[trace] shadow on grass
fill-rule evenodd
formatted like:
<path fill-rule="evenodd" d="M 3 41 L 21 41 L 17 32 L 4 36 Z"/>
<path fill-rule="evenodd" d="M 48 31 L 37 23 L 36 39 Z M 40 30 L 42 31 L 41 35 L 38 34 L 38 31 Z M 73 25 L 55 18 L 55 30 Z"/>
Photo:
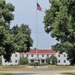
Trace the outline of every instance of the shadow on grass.
<path fill-rule="evenodd" d="M 0 73 L 0 75 L 13 75 L 10 73 Z"/>
<path fill-rule="evenodd" d="M 62 73 L 62 75 L 75 75 L 75 73 Z"/>

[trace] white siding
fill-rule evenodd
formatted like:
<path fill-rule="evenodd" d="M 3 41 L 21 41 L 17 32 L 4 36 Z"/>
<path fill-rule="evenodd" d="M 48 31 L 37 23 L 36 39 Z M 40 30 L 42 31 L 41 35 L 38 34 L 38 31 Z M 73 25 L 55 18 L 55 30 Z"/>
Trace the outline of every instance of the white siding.
<path fill-rule="evenodd" d="M 10 62 L 5 62 L 5 60 L 2 55 L 2 65 L 18 65 L 20 57 L 20 53 L 17 52 L 12 54 Z"/>
<path fill-rule="evenodd" d="M 67 59 L 67 55 L 64 51 L 62 54 L 56 53 L 57 60 L 57 64 L 60 65 L 70 65 L 70 63 Z M 59 61 L 60 61 L 60 62 L 59 63 Z"/>
<path fill-rule="evenodd" d="M 21 54 L 17 52 L 15 53 L 13 53 L 11 57 L 11 62 L 5 62 L 4 58 L 2 56 L 2 65 L 18 65 L 20 58 L 20 56 L 23 56 L 28 58 L 28 62 L 31 62 L 31 59 L 35 59 L 37 57 L 36 54 L 35 55 L 34 53 L 32 58 L 32 54 L 28 54 L 22 53 Z M 49 54 L 49 57 L 53 55 L 56 56 L 57 60 L 57 64 L 60 65 L 69 65 L 70 63 L 67 59 L 67 54 L 65 52 L 62 54 L 57 53 L 53 54 Z M 39 53 L 41 54 L 37 54 L 39 59 L 42 60 L 46 60 L 47 56 L 47 54 Z M 60 54 L 60 58 L 59 56 Z M 43 55 L 44 55 L 44 56 L 43 57 Z M 60 61 L 60 62 L 59 63 L 59 61 Z"/>

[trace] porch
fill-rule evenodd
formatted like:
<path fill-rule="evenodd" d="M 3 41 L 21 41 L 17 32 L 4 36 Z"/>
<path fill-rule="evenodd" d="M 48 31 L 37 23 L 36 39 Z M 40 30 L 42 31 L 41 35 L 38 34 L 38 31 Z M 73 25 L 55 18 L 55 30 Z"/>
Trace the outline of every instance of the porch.
<path fill-rule="evenodd" d="M 44 63 L 45 65 L 46 63 L 46 59 L 42 58 L 30 58 L 32 59 L 28 59 L 28 61 L 29 63 L 34 62 L 38 62 L 40 64 Z"/>

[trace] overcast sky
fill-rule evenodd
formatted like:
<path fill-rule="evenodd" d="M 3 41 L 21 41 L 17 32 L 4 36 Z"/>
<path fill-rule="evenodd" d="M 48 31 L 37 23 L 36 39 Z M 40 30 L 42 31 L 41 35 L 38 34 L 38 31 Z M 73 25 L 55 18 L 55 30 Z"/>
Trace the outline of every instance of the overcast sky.
<path fill-rule="evenodd" d="M 19 25 L 24 23 L 25 24 L 29 25 L 29 27 L 31 30 L 31 36 L 34 42 L 33 45 L 32 49 L 33 48 L 37 48 L 38 47 L 38 49 L 51 49 L 51 46 L 55 44 L 56 44 L 56 40 L 50 36 L 50 34 L 45 33 L 44 29 L 44 25 L 43 20 L 45 14 L 44 11 L 50 7 L 49 0 L 38 0 L 38 2 L 42 8 L 43 12 L 37 11 L 37 17 L 38 15 L 37 20 L 36 22 L 36 0 L 6 0 L 7 4 L 9 2 L 13 4 L 15 7 L 14 15 L 15 15 L 14 19 L 11 23 L 11 27 L 12 27 L 17 24 Z M 37 32 L 38 29 L 38 34 L 36 32 Z M 38 37 L 37 39 L 37 34 L 38 36 Z M 37 45 L 38 43 L 38 46 Z"/>

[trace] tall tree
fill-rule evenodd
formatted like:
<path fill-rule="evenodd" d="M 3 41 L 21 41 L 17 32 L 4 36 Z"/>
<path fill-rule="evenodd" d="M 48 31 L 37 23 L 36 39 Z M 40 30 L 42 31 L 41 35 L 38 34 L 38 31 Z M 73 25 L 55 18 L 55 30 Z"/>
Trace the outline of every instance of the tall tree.
<path fill-rule="evenodd" d="M 28 25 L 24 24 L 22 24 L 19 26 L 17 25 L 12 28 L 11 31 L 13 35 L 14 40 L 13 38 L 14 42 L 14 47 L 17 52 L 24 52 L 29 51 L 31 46 L 32 46 L 33 41 L 30 35 L 31 35 L 31 31 Z"/>
<path fill-rule="evenodd" d="M 6 1 L 5 0 L 1 0 L 0 3 L 0 55 L 3 55 L 7 62 L 8 60 L 9 62 L 12 53 L 17 51 L 20 52 L 24 51 L 28 51 L 29 49 L 32 45 L 32 41 L 31 36 L 30 37 L 31 32 L 28 26 L 27 25 L 23 25 L 20 27 L 14 27 L 10 29 L 10 25 L 12 20 L 14 20 L 14 17 L 13 12 L 15 8 L 11 3 L 6 3 Z M 16 28 L 18 29 L 15 29 Z"/>
<path fill-rule="evenodd" d="M 51 33 L 51 35 L 54 39 L 55 37 L 58 42 L 56 45 L 55 45 L 51 47 L 55 50 L 60 50 L 60 52 L 64 52 L 65 51 L 68 55 L 68 60 L 70 61 L 71 65 L 74 65 L 75 63 L 75 0 L 49 0 L 49 1 L 51 5 L 50 9 L 46 10 L 45 12 L 44 21 L 45 27 L 44 27 L 46 32 L 49 33 Z"/>
<path fill-rule="evenodd" d="M 1 0 L 0 3 L 0 55 L 3 55 L 6 60 L 7 58 L 7 62 L 9 60 L 11 55 L 13 51 L 11 47 L 12 47 L 12 36 L 9 32 L 10 28 L 10 22 L 14 19 L 14 15 L 12 13 L 14 10 L 14 6 L 12 4 L 8 3 L 6 5 L 6 1 L 5 0 Z"/>

